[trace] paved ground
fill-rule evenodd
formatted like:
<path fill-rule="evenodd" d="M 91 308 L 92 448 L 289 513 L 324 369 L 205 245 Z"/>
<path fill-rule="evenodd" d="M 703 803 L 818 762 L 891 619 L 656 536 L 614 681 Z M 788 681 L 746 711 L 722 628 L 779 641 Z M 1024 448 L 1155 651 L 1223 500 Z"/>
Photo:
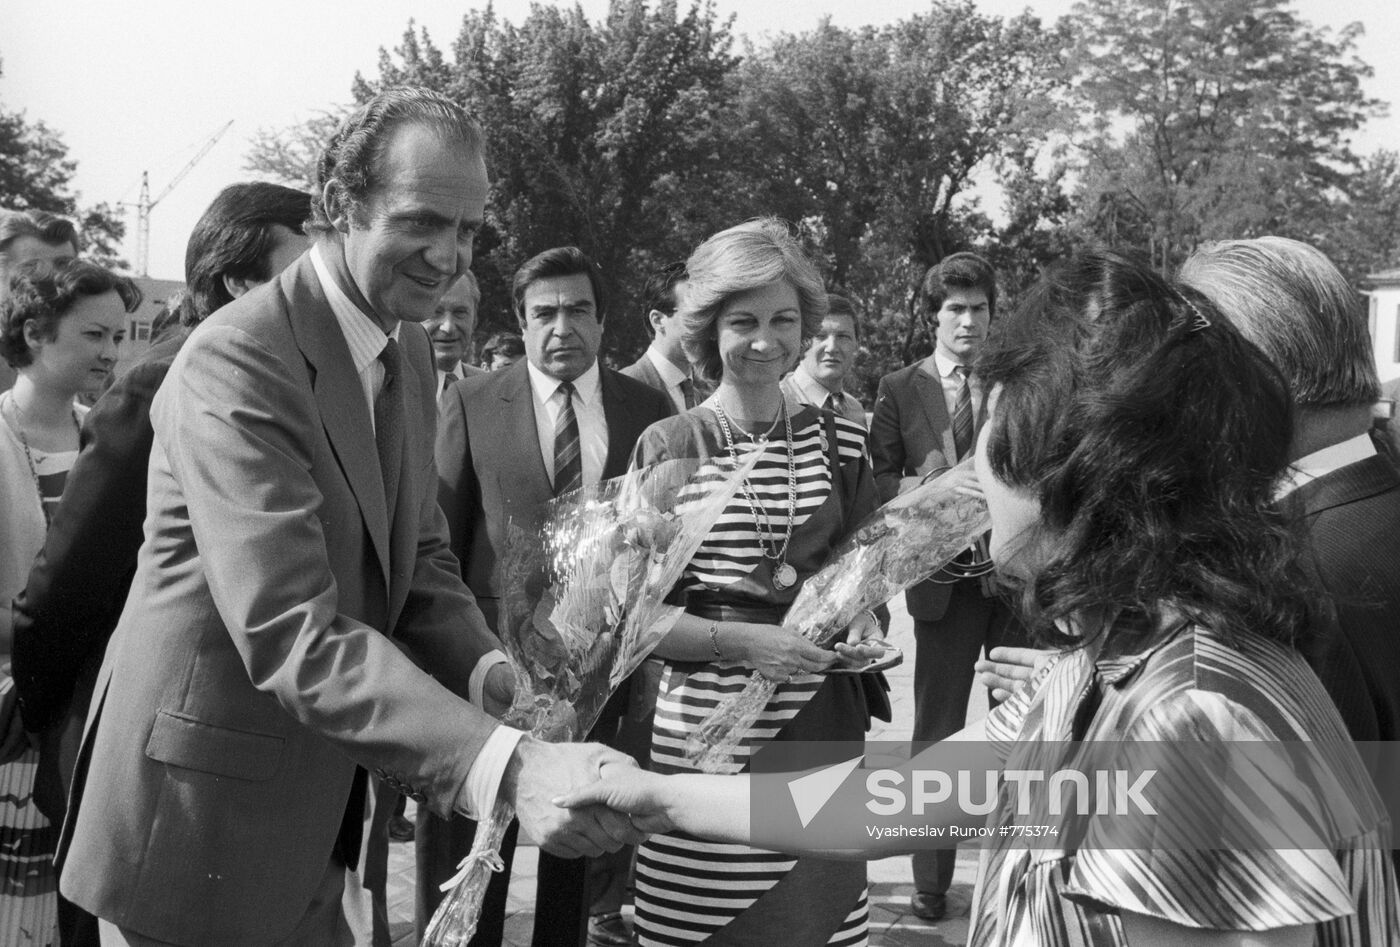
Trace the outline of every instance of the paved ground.
<path fill-rule="evenodd" d="M 909 898 L 913 891 L 909 857 L 898 857 L 870 863 L 868 871 L 870 886 L 871 940 L 873 947 L 958 947 L 966 943 L 968 905 L 971 897 L 977 854 L 973 848 L 960 851 L 954 885 L 950 892 L 950 916 L 937 923 L 924 922 L 908 913 Z M 901 602 L 892 609 L 891 640 L 905 651 L 911 660 L 887 673 L 890 681 L 894 720 L 888 725 L 877 720 L 870 738 L 910 740 L 913 719 L 912 670 L 913 639 L 912 624 Z M 521 845 L 514 860 L 506 929 L 508 947 L 528 947 L 532 930 L 537 849 Z M 395 947 L 413 947 L 413 844 L 391 844 L 388 898 Z M 986 713 L 985 692 L 975 688 L 968 717 L 976 719 Z"/>

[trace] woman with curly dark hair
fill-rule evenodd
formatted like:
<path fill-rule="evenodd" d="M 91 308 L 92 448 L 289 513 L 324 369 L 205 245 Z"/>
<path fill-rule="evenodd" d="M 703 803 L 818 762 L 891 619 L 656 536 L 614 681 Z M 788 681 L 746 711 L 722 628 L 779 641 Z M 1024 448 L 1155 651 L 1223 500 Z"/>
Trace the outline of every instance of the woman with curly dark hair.
<path fill-rule="evenodd" d="M 128 312 L 141 298 L 131 281 L 83 261 L 36 261 L 19 266 L 8 284 L 8 294 L 0 304 L 0 356 L 18 372 L 14 387 L 0 396 L 0 593 L 0 736 L 0 944 L 51 944 L 56 917 L 56 879 L 52 863 L 57 831 L 36 808 L 33 792 L 38 752 L 29 748 L 14 703 L 13 682 L 9 673 L 12 638 L 12 599 L 23 588 L 79 449 L 81 422 L 86 409 L 74 401 L 82 391 L 99 391 L 114 367 Z"/>
<path fill-rule="evenodd" d="M 990 771 L 1045 771 L 1045 761 L 1091 758 L 1099 769 L 1142 772 L 1145 760 L 1165 761 L 1149 798 L 1156 811 L 1147 822 L 1116 822 L 1102 812 L 1019 811 L 1011 779 L 1001 785 L 986 826 L 993 830 L 983 853 L 968 942 L 977 945 L 1375 945 L 1400 942 L 1388 823 L 1335 707 L 1292 645 L 1308 621 L 1307 591 L 1290 532 L 1272 506 L 1291 434 L 1291 407 L 1282 377 L 1205 299 L 1123 256 L 1100 252 L 1082 254 L 1050 274 L 1004 326 L 977 368 L 994 392 L 976 463 L 992 519 L 992 556 L 1041 638 L 1060 649 L 1012 698 L 953 739 Z M 726 840 L 750 838 L 748 783 L 739 777 L 616 775 L 564 802 L 600 801 L 629 813 L 639 825 Z M 1250 767 L 1246 746 L 1268 753 L 1308 745 L 1314 769 Z M 984 823 L 952 802 L 924 811 L 920 822 L 969 827 Z M 1049 821 L 1057 831 L 1051 845 L 1027 844 L 1015 829 Z M 869 843 L 864 856 L 892 854 L 910 844 L 896 836 Z M 911 769 L 940 768 L 951 741 L 911 761 Z"/>

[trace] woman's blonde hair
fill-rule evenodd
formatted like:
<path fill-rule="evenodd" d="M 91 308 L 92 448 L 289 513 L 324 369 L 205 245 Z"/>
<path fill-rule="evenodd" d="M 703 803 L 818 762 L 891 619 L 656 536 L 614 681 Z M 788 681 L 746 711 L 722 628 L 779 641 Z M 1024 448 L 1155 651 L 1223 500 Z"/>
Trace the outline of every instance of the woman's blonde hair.
<path fill-rule="evenodd" d="M 683 343 L 687 356 L 705 379 L 717 383 L 723 371 L 714 324 L 721 309 L 733 296 L 779 282 L 788 282 L 798 295 L 803 343 L 816 334 L 829 308 L 824 285 L 819 273 L 785 223 L 771 217 L 751 220 L 709 237 L 693 252 L 686 264 L 687 282 L 679 312 L 684 328 Z"/>

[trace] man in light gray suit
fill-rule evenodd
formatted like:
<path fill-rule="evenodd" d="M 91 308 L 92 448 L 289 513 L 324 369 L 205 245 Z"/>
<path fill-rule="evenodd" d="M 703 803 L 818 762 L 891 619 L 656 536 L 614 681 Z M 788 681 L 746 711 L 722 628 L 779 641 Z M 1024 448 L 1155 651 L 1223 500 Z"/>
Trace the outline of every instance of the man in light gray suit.
<path fill-rule="evenodd" d="M 101 669 L 59 851 L 64 895 L 100 918 L 103 944 L 326 945 L 364 942 L 368 927 L 353 902 L 368 771 L 439 814 L 482 812 L 498 791 L 516 806 L 525 830 L 557 855 L 596 855 L 637 837 L 625 820 L 597 809 L 582 819 L 563 819 L 551 800 L 565 787 L 594 779 L 601 762 L 627 759 L 600 746 L 548 746 L 500 725 L 483 708 L 499 710 L 511 696 L 510 676 L 448 548 L 433 464 L 435 377 L 424 322 L 449 285 L 468 268 L 488 189 L 481 131 L 454 103 L 424 90 L 398 89 L 379 94 L 346 119 L 319 161 L 312 248 L 278 278 L 221 310 L 190 335 L 155 399 L 145 538 L 131 592 Z"/>

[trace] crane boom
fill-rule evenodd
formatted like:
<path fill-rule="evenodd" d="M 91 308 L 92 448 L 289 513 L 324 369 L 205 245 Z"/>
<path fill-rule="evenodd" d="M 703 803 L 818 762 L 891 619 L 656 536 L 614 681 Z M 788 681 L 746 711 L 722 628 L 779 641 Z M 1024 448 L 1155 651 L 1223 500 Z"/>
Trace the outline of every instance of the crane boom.
<path fill-rule="evenodd" d="M 148 173 L 143 171 L 141 188 L 137 206 L 137 266 L 139 275 L 148 276 L 150 211 L 170 193 L 208 153 L 233 124 L 232 119 L 211 136 L 191 159 L 170 181 L 156 197 L 151 198 L 149 184 Z"/>

